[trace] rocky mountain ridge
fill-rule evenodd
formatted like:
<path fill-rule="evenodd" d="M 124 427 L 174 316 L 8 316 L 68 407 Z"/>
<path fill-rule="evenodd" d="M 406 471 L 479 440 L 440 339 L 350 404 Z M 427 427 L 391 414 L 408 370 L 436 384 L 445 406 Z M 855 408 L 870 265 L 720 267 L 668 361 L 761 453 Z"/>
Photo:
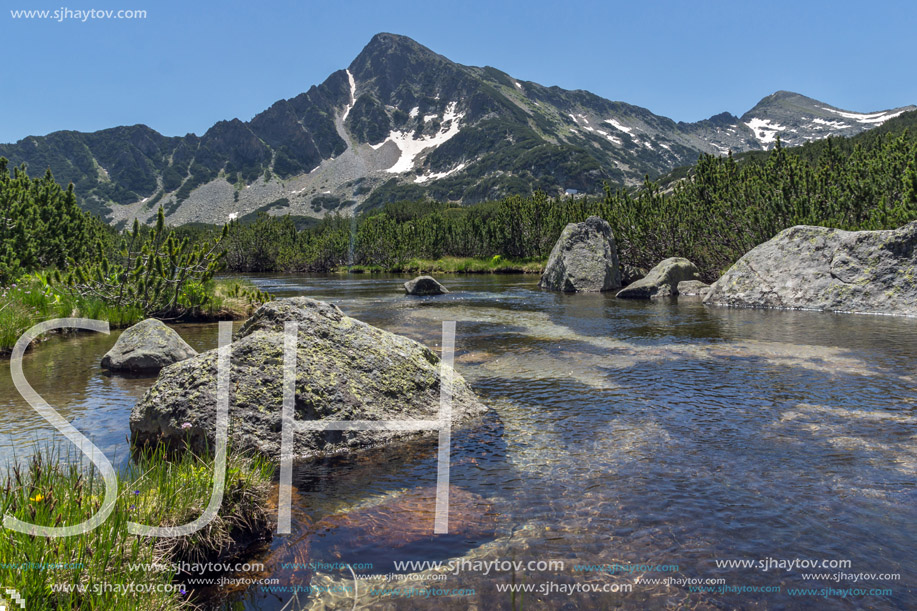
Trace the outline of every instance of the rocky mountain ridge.
<path fill-rule="evenodd" d="M 462 66 L 401 35 L 377 34 L 348 67 L 294 98 L 279 101 L 249 121 L 219 121 L 202 136 L 167 137 L 141 124 L 87 133 L 64 131 L 0 146 L 0 154 L 15 164 L 26 162 L 34 172 L 50 167 L 59 181 L 74 182 L 85 206 L 115 223 L 153 219 L 157 206 L 164 205 L 170 223 L 219 223 L 259 212 L 319 217 L 336 210 L 345 213 L 395 200 L 425 197 L 469 203 L 540 188 L 548 193 L 599 192 L 604 181 L 625 186 L 694 162 L 701 153 L 720 154 L 772 148 L 778 135 L 789 146 L 833 135 L 854 135 L 916 107 L 912 106 L 865 114 L 848 112 L 792 92 L 777 91 L 740 117 L 725 112 L 695 123 L 675 122 L 637 106 L 608 100 L 582 90 L 571 91 L 518 80 L 495 68 Z"/>

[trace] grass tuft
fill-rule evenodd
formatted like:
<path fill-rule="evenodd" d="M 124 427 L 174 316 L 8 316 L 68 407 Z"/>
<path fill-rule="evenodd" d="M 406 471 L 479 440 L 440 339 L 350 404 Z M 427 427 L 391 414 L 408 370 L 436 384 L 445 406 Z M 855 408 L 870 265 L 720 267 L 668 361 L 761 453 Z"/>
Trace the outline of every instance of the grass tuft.
<path fill-rule="evenodd" d="M 456 257 L 443 257 L 435 260 L 414 258 L 402 263 L 387 267 L 371 265 L 358 265 L 341 267 L 337 269 L 337 273 L 406 273 L 410 274 L 435 273 L 477 274 L 494 273 L 514 273 L 539 274 L 543 271 L 546 261 L 541 259 L 534 259 L 516 260 L 506 259 L 499 255 L 488 258 Z"/>
<path fill-rule="evenodd" d="M 234 541 L 269 534 L 269 518 L 265 509 L 274 468 L 264 460 L 235 452 L 228 453 L 225 497 L 217 517 L 203 530 L 186 537 L 154 538 L 131 535 L 126 528 L 129 521 L 156 526 L 177 526 L 198 518 L 209 500 L 213 471 L 213 459 L 186 451 L 170 459 L 162 447 L 143 451 L 118 479 L 119 491 L 114 511 L 102 525 L 81 536 L 47 538 L 4 530 L 0 536 L 0 584 L 16 590 L 27 600 L 28 608 L 43 609 L 118 610 L 122 609 L 161 610 L 193 609 L 190 589 L 176 583 L 172 563 L 207 561 L 231 557 Z M 25 465 L 10 465 L 0 487 L 0 512 L 37 525 L 64 526 L 81 523 L 98 510 L 105 493 L 103 480 L 92 467 L 85 468 L 53 448 L 38 448 Z"/>
<path fill-rule="evenodd" d="M 47 275 L 37 273 L 22 277 L 19 281 L 6 287 L 0 287 L 0 355 L 8 356 L 19 337 L 27 330 L 36 324 L 54 318 L 79 317 L 108 321 L 112 328 L 127 327 L 146 318 L 142 311 L 134 307 L 121 307 L 110 305 L 100 299 L 76 296 L 49 282 Z M 186 317 L 189 321 L 241 320 L 251 315 L 258 306 L 273 298 L 270 294 L 263 292 L 246 280 L 230 278 L 209 281 L 199 287 L 202 292 L 213 297 L 209 304 L 189 311 Z"/>
<path fill-rule="evenodd" d="M 0 353 L 8 354 L 19 338 L 24 332 L 36 324 L 54 318 L 77 317 L 90 318 L 109 321 L 112 327 L 126 326 L 138 322 L 144 318 L 143 313 L 135 308 L 119 308 L 111 306 L 99 299 L 78 297 L 59 290 L 50 284 L 44 275 L 36 273 L 22 277 L 19 281 L 6 287 L 0 287 Z"/>

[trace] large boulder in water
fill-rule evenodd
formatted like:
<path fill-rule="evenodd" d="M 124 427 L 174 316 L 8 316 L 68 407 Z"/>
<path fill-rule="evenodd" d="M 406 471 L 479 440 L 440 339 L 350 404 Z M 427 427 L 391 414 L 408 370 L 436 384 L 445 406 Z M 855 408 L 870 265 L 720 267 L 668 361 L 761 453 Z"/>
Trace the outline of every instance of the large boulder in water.
<path fill-rule="evenodd" d="M 440 356 L 416 341 L 368 325 L 344 315 L 336 306 L 302 297 L 274 301 L 260 307 L 238 332 L 231 346 L 230 391 L 230 429 L 234 449 L 252 449 L 274 460 L 280 460 L 284 331 L 284 322 L 298 322 L 297 367 L 295 384 L 294 455 L 298 459 L 349 452 L 423 434 L 416 431 L 384 430 L 305 431 L 302 421 L 327 420 L 437 420 L 440 401 Z M 130 426 L 134 443 L 140 444 L 161 439 L 180 447 L 187 436 L 193 447 L 214 446 L 217 350 L 211 350 L 165 369 L 131 413 Z M 452 421 L 455 425 L 483 414 L 487 410 L 460 375 L 453 374 Z"/>
<path fill-rule="evenodd" d="M 678 285 L 682 282 L 700 279 L 697 267 L 689 260 L 679 257 L 673 257 L 664 260 L 657 265 L 643 278 L 629 285 L 616 294 L 618 298 L 645 299 L 673 296 L 678 295 Z"/>
<path fill-rule="evenodd" d="M 917 220 L 896 230 L 868 231 L 847 231 L 811 226 L 796 226 L 782 231 L 775 237 L 749 251 L 713 285 L 703 303 L 711 305 L 839 311 L 917 316 Z"/>
<path fill-rule="evenodd" d="M 155 373 L 167 366 L 197 355 L 196 351 L 192 348 L 173 330 L 157 319 L 150 318 L 130 327 L 122 333 L 112 348 L 102 357 L 101 366 L 111 371 L 123 371 L 139 373 Z"/>
<path fill-rule="evenodd" d="M 412 280 L 405 282 L 404 285 L 405 292 L 409 295 L 421 296 L 438 295 L 448 293 L 447 289 L 431 276 L 418 276 Z"/>
<path fill-rule="evenodd" d="M 571 223 L 566 226 L 551 252 L 544 272 L 538 286 L 548 290 L 568 292 L 593 292 L 613 290 L 622 286 L 616 245 L 612 231 L 607 222 L 595 215 L 580 223 Z"/>

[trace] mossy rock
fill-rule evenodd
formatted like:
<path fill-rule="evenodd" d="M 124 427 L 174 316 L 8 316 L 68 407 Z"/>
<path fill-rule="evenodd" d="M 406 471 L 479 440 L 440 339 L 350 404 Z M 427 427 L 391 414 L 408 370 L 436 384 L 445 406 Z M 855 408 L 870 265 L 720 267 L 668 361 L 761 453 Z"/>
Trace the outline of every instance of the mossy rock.
<path fill-rule="evenodd" d="M 773 238 L 748 252 L 714 284 L 704 302 L 709 305 L 745 307 L 799 309 L 917 316 L 917 287 L 913 280 L 913 270 L 917 262 L 917 220 L 895 230 L 869 231 L 845 231 L 813 226 L 795 226 L 781 232 Z"/>
<path fill-rule="evenodd" d="M 673 257 L 664 260 L 657 265 L 644 277 L 629 285 L 616 294 L 618 298 L 635 299 L 648 299 L 675 296 L 679 294 L 678 284 L 699 279 L 699 270 L 691 261 L 680 257 Z"/>
<path fill-rule="evenodd" d="M 196 351 L 192 348 L 173 330 L 160 321 L 152 318 L 141 321 L 124 331 L 111 349 L 102 357 L 101 367 L 114 372 L 156 373 L 166 366 L 197 355 Z"/>
<path fill-rule="evenodd" d="M 297 460 L 351 452 L 421 435 L 417 430 L 381 430 L 307 431 L 302 422 L 320 420 L 437 420 L 440 406 L 440 356 L 414 340 L 382 330 L 344 315 L 336 306 L 299 296 L 266 303 L 242 326 L 231 346 L 230 389 L 230 429 L 234 448 L 254 450 L 279 463 L 281 438 L 284 323 L 298 324 L 293 453 Z M 187 436 L 193 448 L 214 447 L 217 350 L 212 350 L 162 370 L 159 378 L 132 411 L 130 426 L 135 445 L 162 439 L 180 448 Z M 452 421 L 454 426 L 483 415 L 486 409 L 459 373 L 453 372 Z"/>
<path fill-rule="evenodd" d="M 609 224 L 599 217 L 593 216 L 581 223 L 570 223 L 564 229 L 552 250 L 539 283 L 540 287 L 547 290 L 567 292 L 594 292 L 614 290 L 621 286 L 621 274 L 615 240 Z"/>

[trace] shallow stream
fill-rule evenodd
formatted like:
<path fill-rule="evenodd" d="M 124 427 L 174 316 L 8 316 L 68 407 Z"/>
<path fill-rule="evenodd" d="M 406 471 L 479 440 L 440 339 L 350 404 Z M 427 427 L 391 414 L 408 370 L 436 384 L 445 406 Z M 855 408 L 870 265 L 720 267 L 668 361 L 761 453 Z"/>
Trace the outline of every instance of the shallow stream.
<path fill-rule="evenodd" d="M 350 608 L 446 609 L 593 608 L 917 608 L 917 320 L 887 317 L 707 308 L 696 302 L 631 302 L 604 295 L 563 295 L 538 291 L 536 276 L 456 276 L 442 279 L 452 292 L 436 298 L 406 298 L 396 276 L 252 276 L 259 287 L 280 296 L 305 295 L 336 303 L 348 315 L 438 348 L 442 320 L 457 320 L 456 366 L 493 411 L 483 423 L 452 435 L 453 535 L 438 538 L 416 526 L 431 523 L 437 452 L 435 437 L 394 452 L 297 468 L 293 536 L 276 536 L 270 550 L 251 561 L 266 563 L 266 572 L 235 575 L 239 580 L 276 580 L 228 589 L 209 605 L 255 610 Z M 128 413 L 152 379 L 109 377 L 98 364 L 119 333 L 50 340 L 26 356 L 24 370 L 35 390 L 119 464 L 127 460 Z M 15 391 L 7 365 L 0 367 L 0 460 L 26 455 L 33 443 L 60 439 Z M 197 350 L 216 347 L 216 325 L 182 325 L 176 329 Z M 394 561 L 443 562 L 441 568 L 395 568 Z M 725 561 L 752 561 L 752 567 L 729 566 Z M 292 562 L 315 563 L 300 569 L 280 566 Z M 513 595 L 507 585 L 533 590 Z"/>

